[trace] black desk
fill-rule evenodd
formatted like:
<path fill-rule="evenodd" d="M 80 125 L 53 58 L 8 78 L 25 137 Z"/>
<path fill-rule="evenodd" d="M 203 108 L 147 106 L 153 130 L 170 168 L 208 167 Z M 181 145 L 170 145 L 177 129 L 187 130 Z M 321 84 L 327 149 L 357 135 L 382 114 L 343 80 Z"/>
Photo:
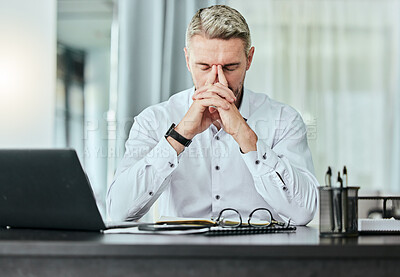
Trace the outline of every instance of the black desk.
<path fill-rule="evenodd" d="M 130 235 L 123 234 L 105 235 L 94 233 L 36 230 L 0 230 L 0 276 L 147 276 L 300 276 L 399 276 L 400 248 L 400 236 L 362 236 L 350 239 L 319 239 L 318 228 L 306 227 L 299 227 L 296 233 L 284 234 L 269 234 L 248 236 L 210 237 L 192 235 L 188 236 Z M 268 271 L 277 271 L 276 275 Z"/>

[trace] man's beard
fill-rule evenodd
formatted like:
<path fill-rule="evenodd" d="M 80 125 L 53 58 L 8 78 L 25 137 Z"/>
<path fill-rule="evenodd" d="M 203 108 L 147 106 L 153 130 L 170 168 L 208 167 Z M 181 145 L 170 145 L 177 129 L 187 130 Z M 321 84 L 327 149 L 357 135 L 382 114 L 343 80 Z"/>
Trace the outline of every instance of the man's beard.
<path fill-rule="evenodd" d="M 238 109 L 239 109 L 240 105 L 242 101 L 243 92 L 244 90 L 244 86 L 242 82 L 241 88 L 239 88 L 235 90 L 233 90 L 230 88 L 234 94 L 236 98 L 235 104 Z"/>
<path fill-rule="evenodd" d="M 241 95 L 243 91 L 243 85 L 239 88 L 235 89 L 235 90 L 230 87 L 228 87 L 233 93 L 236 98 L 239 98 Z"/>

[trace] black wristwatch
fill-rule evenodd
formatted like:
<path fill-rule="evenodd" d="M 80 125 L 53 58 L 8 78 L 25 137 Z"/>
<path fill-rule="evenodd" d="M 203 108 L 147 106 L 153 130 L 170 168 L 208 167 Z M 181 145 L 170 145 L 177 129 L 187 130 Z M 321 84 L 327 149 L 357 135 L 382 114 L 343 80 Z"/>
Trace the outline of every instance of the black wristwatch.
<path fill-rule="evenodd" d="M 192 140 L 187 139 L 174 130 L 174 129 L 176 126 L 173 122 L 171 126 L 168 130 L 165 135 L 165 139 L 166 138 L 170 136 L 171 137 L 180 143 L 184 146 L 187 147 L 191 144 Z"/>

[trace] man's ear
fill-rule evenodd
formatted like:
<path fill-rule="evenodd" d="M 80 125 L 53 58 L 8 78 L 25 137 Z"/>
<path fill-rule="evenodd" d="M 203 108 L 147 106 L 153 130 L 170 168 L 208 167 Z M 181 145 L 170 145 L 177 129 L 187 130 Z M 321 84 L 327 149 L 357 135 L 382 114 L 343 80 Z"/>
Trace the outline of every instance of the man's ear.
<path fill-rule="evenodd" d="M 246 70 L 249 70 L 250 67 L 252 62 L 254 53 L 255 52 L 255 48 L 253 45 L 249 51 L 248 58 L 247 56 L 247 61 Z"/>
<path fill-rule="evenodd" d="M 186 62 L 187 67 L 189 72 L 191 72 L 190 66 L 189 63 L 189 55 L 187 47 L 185 47 L 184 50 Z"/>

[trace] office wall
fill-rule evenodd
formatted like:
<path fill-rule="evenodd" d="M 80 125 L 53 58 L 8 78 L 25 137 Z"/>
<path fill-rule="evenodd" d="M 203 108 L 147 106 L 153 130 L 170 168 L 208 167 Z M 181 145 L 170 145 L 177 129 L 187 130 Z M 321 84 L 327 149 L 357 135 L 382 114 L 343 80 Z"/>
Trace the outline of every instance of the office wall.
<path fill-rule="evenodd" d="M 0 0 L 0 147 L 53 147 L 54 103 L 56 72 L 56 0 Z"/>

